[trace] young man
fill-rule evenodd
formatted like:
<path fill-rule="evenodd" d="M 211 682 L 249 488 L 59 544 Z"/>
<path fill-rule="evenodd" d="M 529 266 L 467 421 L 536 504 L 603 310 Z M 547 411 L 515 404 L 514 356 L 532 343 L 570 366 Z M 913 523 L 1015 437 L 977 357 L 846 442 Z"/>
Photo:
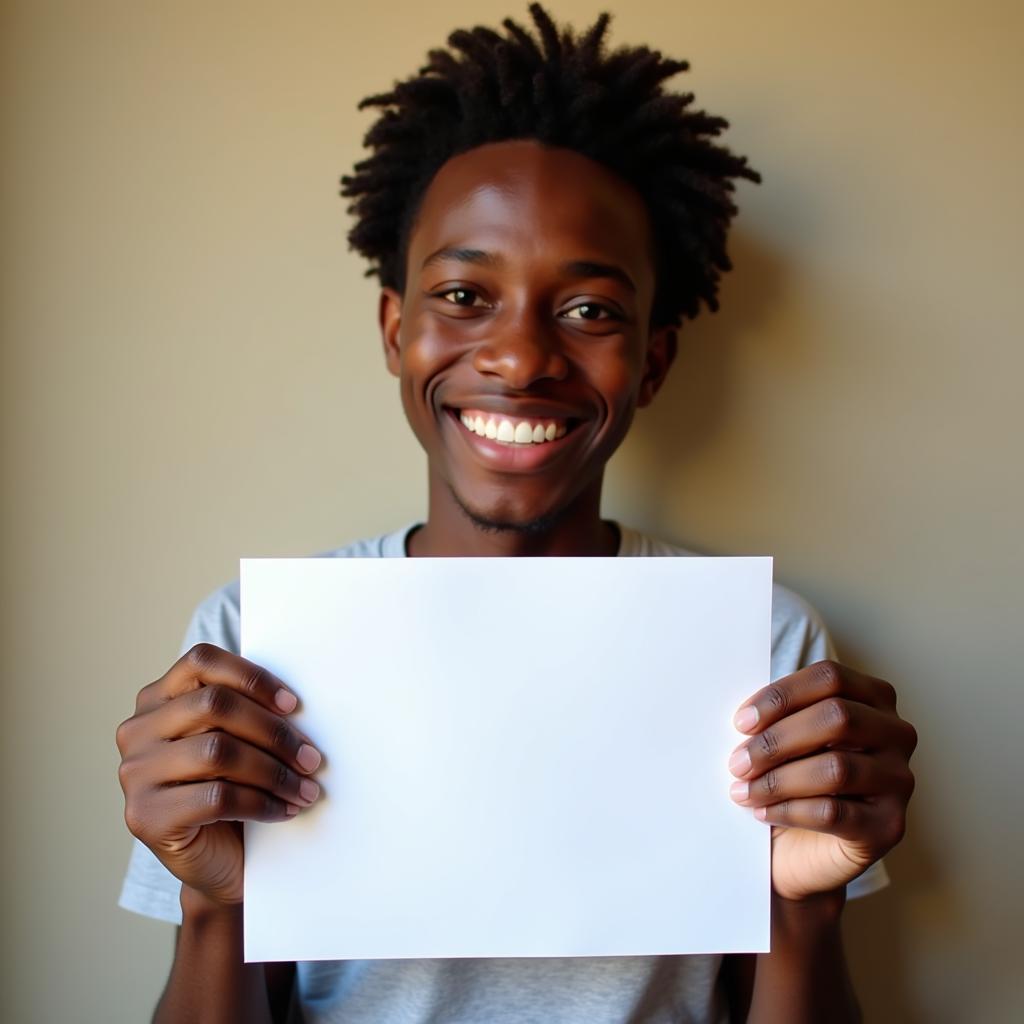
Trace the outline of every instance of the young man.
<path fill-rule="evenodd" d="M 405 413 L 428 457 L 429 511 L 425 523 L 335 552 L 336 557 L 686 554 L 600 518 L 604 466 L 626 434 L 636 409 L 652 401 L 673 360 L 676 328 L 704 302 L 714 310 L 736 178 L 758 179 L 744 161 L 712 142 L 726 122 L 690 109 L 690 97 L 664 93 L 661 83 L 686 66 L 643 48 L 605 52 L 606 16 L 581 37 L 562 31 L 534 4 L 534 34 L 507 20 L 504 35 L 484 29 L 455 32 L 421 74 L 364 103 L 384 110 L 366 139 L 372 153 L 343 184 L 357 221 L 350 237 L 381 279 L 380 320 L 387 367 L 399 378 Z M 736 725 L 747 737 L 732 754 L 733 798 L 773 829 L 773 952 L 764 955 L 402 961 L 243 965 L 241 952 L 242 820 L 283 821 L 316 801 L 319 754 L 288 721 L 298 699 L 285 684 L 238 656 L 238 584 L 220 590 L 200 606 L 189 629 L 186 654 L 160 679 L 140 691 L 136 711 L 118 730 L 127 823 L 139 840 L 122 899 L 124 906 L 181 923 L 171 976 L 156 1015 L 158 1020 L 262 1021 L 280 1017 L 293 989 L 307 1021 L 386 1022 L 483 1022 L 842 1021 L 858 1016 L 841 951 L 839 921 L 847 894 L 885 884 L 879 858 L 900 840 L 913 781 L 908 762 L 916 741 L 914 729 L 897 716 L 893 687 L 828 661 L 828 639 L 813 611 L 781 587 L 774 592 L 772 682 L 737 709 Z"/>

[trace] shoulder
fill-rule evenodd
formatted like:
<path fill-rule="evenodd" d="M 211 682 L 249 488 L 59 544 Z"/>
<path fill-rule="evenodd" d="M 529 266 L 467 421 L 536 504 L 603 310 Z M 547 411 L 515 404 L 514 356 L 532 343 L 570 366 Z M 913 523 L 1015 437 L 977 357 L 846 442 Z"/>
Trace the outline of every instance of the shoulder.
<path fill-rule="evenodd" d="M 820 615 L 804 598 L 776 582 L 773 586 L 772 630 L 772 674 L 773 680 L 815 662 L 834 657 L 834 651 L 831 639 Z"/>
<path fill-rule="evenodd" d="M 240 583 L 237 579 L 218 588 L 201 601 L 192 615 L 182 648 L 183 652 L 198 643 L 209 643 L 236 653 L 240 651 Z M 405 557 L 405 538 L 413 526 L 407 526 L 398 530 L 354 542 L 345 546 L 313 556 L 325 558 L 366 558 Z"/>
<path fill-rule="evenodd" d="M 833 656 L 832 644 L 821 617 L 813 606 L 797 593 L 778 583 L 773 583 L 771 668 L 773 680 L 804 666 Z M 620 525 L 620 557 L 694 557 L 699 553 L 638 532 Z"/>
<path fill-rule="evenodd" d="M 189 622 L 182 645 L 182 653 L 199 643 L 209 643 L 237 654 L 240 648 L 240 613 L 239 584 L 236 580 L 219 588 L 202 600 L 196 608 Z"/>

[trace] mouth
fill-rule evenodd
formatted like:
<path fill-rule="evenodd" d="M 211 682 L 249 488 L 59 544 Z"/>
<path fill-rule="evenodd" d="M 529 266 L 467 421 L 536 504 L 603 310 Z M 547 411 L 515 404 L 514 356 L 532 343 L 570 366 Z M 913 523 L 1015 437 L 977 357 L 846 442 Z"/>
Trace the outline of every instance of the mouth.
<path fill-rule="evenodd" d="M 548 444 L 564 437 L 575 425 L 575 421 L 569 418 L 542 417 L 536 418 L 513 417 L 477 409 L 468 408 L 451 410 L 466 430 L 480 437 L 505 445 L 522 447 Z"/>
<path fill-rule="evenodd" d="M 448 422 L 476 458 L 492 471 L 513 474 L 542 472 L 559 463 L 572 451 L 578 449 L 578 440 L 585 439 L 587 431 L 577 429 L 586 421 L 580 417 L 554 416 L 540 409 L 528 410 L 532 415 L 519 415 L 507 412 L 498 412 L 468 406 L 446 408 Z"/>

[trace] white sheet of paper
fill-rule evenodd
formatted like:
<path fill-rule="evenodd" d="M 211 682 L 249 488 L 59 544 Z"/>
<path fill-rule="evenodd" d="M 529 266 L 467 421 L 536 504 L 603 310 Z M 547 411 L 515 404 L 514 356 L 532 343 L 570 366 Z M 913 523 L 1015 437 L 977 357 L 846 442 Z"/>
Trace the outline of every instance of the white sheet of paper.
<path fill-rule="evenodd" d="M 639 955 L 768 950 L 770 877 L 769 829 L 729 799 L 728 755 L 741 738 L 730 723 L 736 706 L 770 678 L 771 559 L 765 558 L 680 558 L 246 559 L 241 565 L 242 653 L 288 682 L 303 699 L 295 720 L 325 755 L 319 803 L 289 822 L 246 825 L 244 944 L 248 961 L 280 960 Z"/>

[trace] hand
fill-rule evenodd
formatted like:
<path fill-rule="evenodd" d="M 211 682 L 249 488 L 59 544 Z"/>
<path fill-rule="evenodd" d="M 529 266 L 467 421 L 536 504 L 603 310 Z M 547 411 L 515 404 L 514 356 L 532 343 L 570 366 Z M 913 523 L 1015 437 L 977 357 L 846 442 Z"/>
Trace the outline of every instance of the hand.
<path fill-rule="evenodd" d="M 795 901 L 842 887 L 896 845 L 904 835 L 906 808 L 915 784 L 908 764 L 917 742 L 916 730 L 897 715 L 895 690 L 888 682 L 868 677 L 833 662 L 823 661 L 783 678 L 760 690 L 740 707 L 734 720 L 737 728 L 751 736 L 733 752 L 729 768 L 737 779 L 730 792 L 736 803 L 753 808 L 756 817 L 772 825 L 772 881 L 776 895 Z"/>
<path fill-rule="evenodd" d="M 308 776 L 319 767 L 321 755 L 284 717 L 297 707 L 297 699 L 279 680 L 255 664 L 210 644 L 193 646 L 163 677 L 140 690 L 134 715 L 118 726 L 117 743 L 122 759 L 118 775 L 125 794 L 125 817 L 128 827 L 182 883 L 220 904 L 241 903 L 243 855 L 240 821 L 284 821 L 317 799 L 320 787 Z"/>

